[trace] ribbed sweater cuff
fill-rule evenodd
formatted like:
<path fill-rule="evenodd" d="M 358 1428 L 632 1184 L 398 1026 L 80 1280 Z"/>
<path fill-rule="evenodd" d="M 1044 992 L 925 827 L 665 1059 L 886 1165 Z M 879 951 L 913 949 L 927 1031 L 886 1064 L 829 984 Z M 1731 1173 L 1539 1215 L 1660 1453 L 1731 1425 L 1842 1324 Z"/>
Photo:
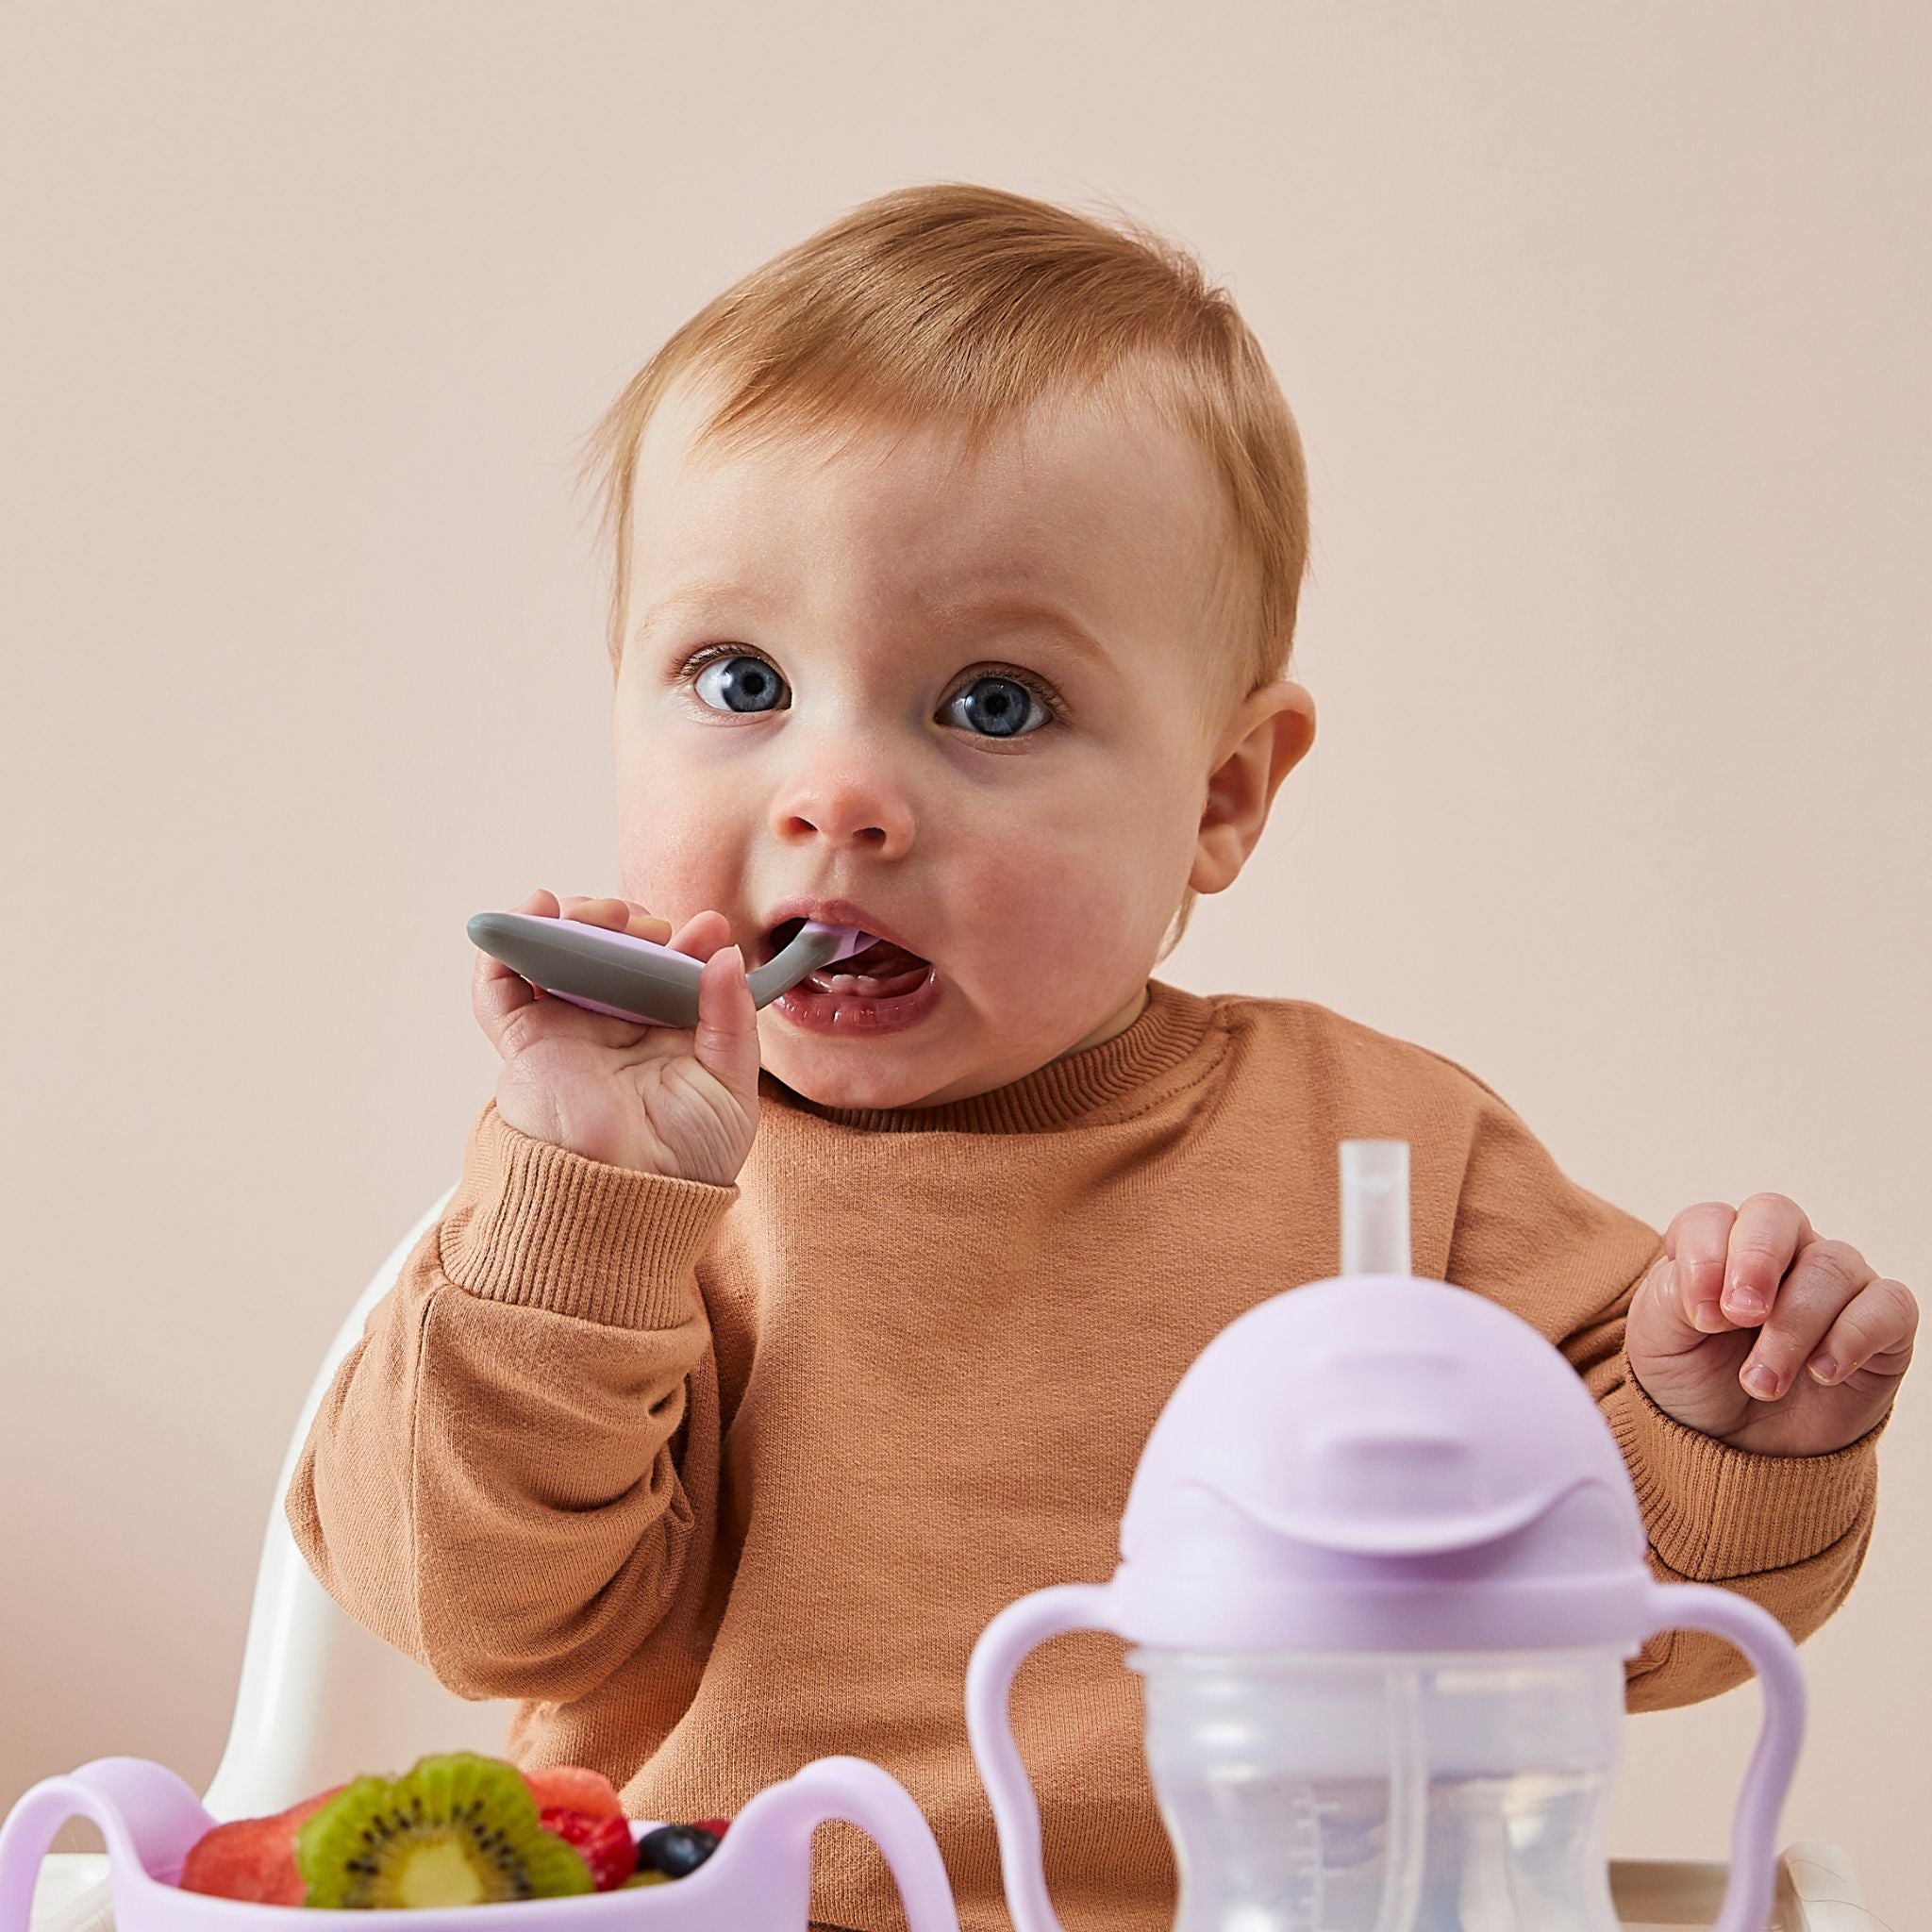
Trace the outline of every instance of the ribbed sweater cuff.
<path fill-rule="evenodd" d="M 1658 1407 L 1636 1377 L 1625 1356 L 1623 1380 L 1602 1406 L 1629 1470 L 1657 1557 L 1679 1575 L 1697 1582 L 1726 1582 L 1803 1562 L 1840 1541 L 1874 1502 L 1876 1479 L 1875 1444 L 1892 1411 L 1862 1437 L 1839 1450 L 1816 1456 L 1780 1456 L 1743 1451 L 1680 1424 Z"/>
<path fill-rule="evenodd" d="M 609 1325 L 635 1328 L 674 1326 L 691 1312 L 693 1266 L 740 1190 L 606 1165 L 525 1135 L 503 1121 L 491 1100 L 478 1116 L 466 1148 L 461 1183 L 440 1226 L 440 1259 L 450 1282 L 481 1298 L 533 1307 Z"/>

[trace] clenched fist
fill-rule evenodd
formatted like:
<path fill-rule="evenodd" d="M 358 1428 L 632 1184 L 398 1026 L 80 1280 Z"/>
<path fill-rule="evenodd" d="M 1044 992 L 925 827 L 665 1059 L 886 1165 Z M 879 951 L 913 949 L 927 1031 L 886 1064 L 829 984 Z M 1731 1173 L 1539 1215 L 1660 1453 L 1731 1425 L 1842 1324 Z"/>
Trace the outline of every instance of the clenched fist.
<path fill-rule="evenodd" d="M 1857 1441 L 1884 1417 L 1911 1357 L 1918 1313 L 1915 1298 L 1900 1282 L 1879 1277 L 1855 1247 L 1819 1236 L 1801 1208 L 1785 1195 L 1760 1192 L 1734 1208 L 1721 1203 L 1704 1203 L 1680 1211 L 1664 1234 L 1664 1253 L 1631 1299 L 1624 1347 L 1637 1378 L 1657 1407 L 1688 1426 L 1753 1453 L 1795 1456 L 1825 1454 Z"/>

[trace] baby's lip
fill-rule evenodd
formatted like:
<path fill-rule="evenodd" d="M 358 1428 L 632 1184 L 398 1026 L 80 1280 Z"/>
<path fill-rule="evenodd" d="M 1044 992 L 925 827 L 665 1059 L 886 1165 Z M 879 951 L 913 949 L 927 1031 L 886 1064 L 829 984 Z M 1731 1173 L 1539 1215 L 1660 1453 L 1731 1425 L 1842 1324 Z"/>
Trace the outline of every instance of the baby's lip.
<path fill-rule="evenodd" d="M 781 902 L 768 911 L 758 944 L 758 964 L 767 963 L 780 948 L 774 938 L 779 929 L 794 922 L 814 921 L 828 924 L 855 927 L 872 938 L 886 941 L 920 959 L 927 958 L 919 948 L 870 910 L 852 901 L 799 898 Z M 792 932 L 783 935 L 788 941 Z"/>

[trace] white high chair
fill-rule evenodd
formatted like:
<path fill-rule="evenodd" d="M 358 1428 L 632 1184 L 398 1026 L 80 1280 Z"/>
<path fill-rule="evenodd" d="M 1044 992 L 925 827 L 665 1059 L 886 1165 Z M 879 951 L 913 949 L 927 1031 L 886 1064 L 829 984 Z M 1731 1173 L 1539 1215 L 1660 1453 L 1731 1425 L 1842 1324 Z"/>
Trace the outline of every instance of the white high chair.
<path fill-rule="evenodd" d="M 283 1504 L 310 1425 L 343 1359 L 360 1338 L 370 1311 L 394 1284 L 411 1251 L 437 1223 L 455 1190 L 453 1186 L 437 1200 L 389 1255 L 344 1318 L 315 1374 L 275 1479 L 254 1591 L 234 1710 L 223 1756 L 201 1802 L 222 1820 L 274 1813 L 316 1791 L 372 1770 L 403 1769 L 426 1753 L 466 1748 L 500 1756 L 513 1705 L 507 1701 L 469 1702 L 445 1690 L 429 1672 L 357 1624 L 325 1591 L 302 1557 L 287 1523 Z M 57 1853 L 46 1859 L 34 1908 L 33 1932 L 105 1932 L 111 1924 L 103 1855 Z"/>
<path fill-rule="evenodd" d="M 241 1676 L 227 1741 L 202 1803 L 218 1820 L 268 1814 L 365 1772 L 401 1770 L 426 1753 L 466 1748 L 500 1756 L 513 1703 L 465 1701 L 443 1688 L 430 1673 L 355 1623 L 321 1588 L 293 1541 L 282 1506 L 310 1426 L 343 1358 L 360 1338 L 369 1313 L 394 1284 L 414 1247 L 437 1223 L 456 1189 L 452 1185 L 398 1242 L 355 1303 L 330 1343 L 297 1420 L 275 1486 L 246 1634 Z M 1781 1855 L 1776 1904 L 1765 1932 L 1877 1932 L 1845 1852 L 1827 1841 L 1798 1841 Z M 1625 1932 L 1696 1932 L 1712 1924 L 1726 1872 L 1722 1862 L 1617 1860 L 1610 1867 L 1612 1892 Z M 112 1932 L 104 1855 L 55 1853 L 45 1859 L 32 1916 L 32 1932 Z"/>
<path fill-rule="evenodd" d="M 505 1701 L 471 1702 L 444 1689 L 428 1671 L 356 1623 L 325 1592 L 300 1554 L 287 1522 L 283 1504 L 309 1429 L 341 1362 L 360 1339 L 370 1312 L 394 1284 L 411 1252 L 437 1223 L 455 1190 L 453 1186 L 435 1202 L 386 1258 L 336 1331 L 309 1390 L 275 1481 L 253 1598 L 234 1712 L 223 1756 L 202 1803 L 219 1820 L 274 1813 L 320 1790 L 375 1769 L 403 1769 L 426 1753 L 469 1748 L 500 1756 L 514 1704 Z"/>

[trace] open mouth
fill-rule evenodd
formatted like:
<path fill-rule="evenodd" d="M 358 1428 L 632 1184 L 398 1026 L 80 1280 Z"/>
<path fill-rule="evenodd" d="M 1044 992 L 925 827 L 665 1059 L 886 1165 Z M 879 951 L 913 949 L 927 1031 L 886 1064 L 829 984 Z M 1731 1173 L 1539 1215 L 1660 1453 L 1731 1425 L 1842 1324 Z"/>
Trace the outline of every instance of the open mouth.
<path fill-rule="evenodd" d="M 934 973 L 933 963 L 889 941 L 874 938 L 863 951 L 813 973 L 793 989 L 792 993 L 808 992 L 880 1000 L 901 997 L 918 991 Z M 762 943 L 762 961 L 769 961 L 787 946 L 806 923 L 802 917 L 780 922 L 767 933 Z"/>

